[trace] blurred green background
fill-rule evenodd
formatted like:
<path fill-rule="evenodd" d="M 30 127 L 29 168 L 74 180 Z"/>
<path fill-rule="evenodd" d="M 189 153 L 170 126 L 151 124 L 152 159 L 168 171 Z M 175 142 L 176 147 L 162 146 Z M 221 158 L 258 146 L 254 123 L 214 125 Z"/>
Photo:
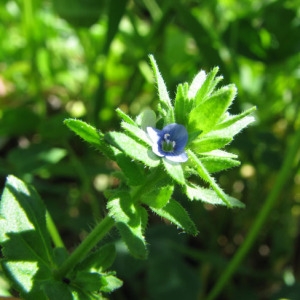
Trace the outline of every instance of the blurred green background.
<path fill-rule="evenodd" d="M 104 131 L 120 128 L 115 112 L 117 106 L 134 117 L 145 107 L 155 108 L 157 95 L 148 58 L 149 53 L 154 54 L 172 97 L 179 82 L 190 81 L 201 68 L 207 71 L 218 65 L 226 83 L 235 82 L 240 93 L 230 111 L 233 115 L 256 104 L 256 123 L 239 135 L 229 147 L 231 151 L 238 154 L 242 163 L 239 168 L 215 175 L 223 189 L 246 204 L 246 210 L 232 210 L 187 201 L 177 189 L 176 196 L 190 212 L 200 231 L 198 237 L 189 237 L 153 215 L 146 233 L 151 255 L 146 262 L 132 259 L 114 231 L 104 242 L 115 239 L 118 253 L 113 268 L 124 282 L 124 287 L 110 295 L 109 299 L 205 299 L 246 237 L 274 186 L 292 139 L 300 127 L 300 4 L 299 0 L 204 0 L 200 1 L 186 0 L 112 0 L 1 0 L 0 7 L 0 175 L 1 190 L 8 174 L 13 174 L 34 185 L 54 219 L 69 250 L 73 250 L 105 213 L 105 199 L 102 192 L 108 187 L 118 184 L 110 174 L 117 168 L 69 131 L 62 123 L 66 117 L 80 118 Z M 219 299 L 300 299 L 300 242 L 299 227 L 300 205 L 299 152 L 290 171 L 286 174 L 284 190 L 278 196 L 269 216 L 247 256 L 223 290 Z M 0 296 L 8 293 L 10 286 L 2 275 L 0 281 Z"/>

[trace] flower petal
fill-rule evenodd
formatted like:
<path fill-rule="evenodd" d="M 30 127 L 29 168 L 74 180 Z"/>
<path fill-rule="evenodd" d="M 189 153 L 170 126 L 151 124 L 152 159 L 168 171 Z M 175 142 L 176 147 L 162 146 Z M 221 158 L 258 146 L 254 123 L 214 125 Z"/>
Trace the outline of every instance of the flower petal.
<path fill-rule="evenodd" d="M 157 156 L 162 157 L 166 156 L 165 155 L 164 151 L 163 153 L 162 151 L 159 147 L 159 144 L 157 143 L 153 143 L 152 148 L 153 154 L 154 152 Z"/>
<path fill-rule="evenodd" d="M 152 127 L 147 127 L 146 129 L 149 136 L 151 140 L 154 144 L 157 144 L 161 137 L 162 133 L 162 131 L 154 128 Z"/>
<path fill-rule="evenodd" d="M 188 160 L 188 156 L 187 156 L 186 152 L 183 152 L 177 155 L 165 155 L 165 158 L 173 162 L 186 162 Z"/>

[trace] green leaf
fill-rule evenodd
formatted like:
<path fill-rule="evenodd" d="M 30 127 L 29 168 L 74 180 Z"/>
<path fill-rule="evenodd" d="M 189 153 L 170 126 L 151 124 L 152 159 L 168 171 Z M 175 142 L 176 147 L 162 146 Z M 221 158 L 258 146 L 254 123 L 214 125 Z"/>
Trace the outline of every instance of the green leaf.
<path fill-rule="evenodd" d="M 78 270 L 83 270 L 95 272 L 102 272 L 109 268 L 113 263 L 115 259 L 116 255 L 116 252 L 114 244 L 109 243 L 111 244 L 106 244 L 96 251 L 92 253 L 79 264 L 76 268 Z"/>
<path fill-rule="evenodd" d="M 223 150 L 212 150 L 212 151 L 204 153 L 201 153 L 201 156 L 217 157 L 224 158 L 231 158 L 235 159 L 239 157 L 235 154 L 227 152 Z"/>
<path fill-rule="evenodd" d="M 165 120 L 165 125 L 167 124 L 174 123 L 175 121 L 174 116 L 174 112 L 173 107 L 171 103 L 171 100 L 168 93 L 167 88 L 159 70 L 156 62 L 153 56 L 154 55 L 149 55 L 150 60 L 153 70 L 158 90 L 159 100 L 160 100 L 159 104 L 159 108 Z"/>
<path fill-rule="evenodd" d="M 129 250 L 133 256 L 140 259 L 144 259 L 147 257 L 147 253 L 146 242 L 144 238 L 144 231 L 147 221 L 147 214 L 146 210 L 142 207 L 136 204 L 132 203 L 129 193 L 123 192 L 118 192 L 109 200 L 107 206 L 110 215 L 115 221 L 122 238 L 125 242 Z"/>
<path fill-rule="evenodd" d="M 152 145 L 150 140 L 149 140 L 148 136 L 145 131 L 136 126 L 134 126 L 128 123 L 122 122 L 121 125 L 121 127 L 127 131 L 137 142 L 142 142 L 147 145 L 150 146 Z"/>
<path fill-rule="evenodd" d="M 208 152 L 215 149 L 222 148 L 233 140 L 232 139 L 231 137 L 226 137 L 214 134 L 208 134 L 203 136 L 202 136 L 194 141 L 191 147 L 196 153 Z"/>
<path fill-rule="evenodd" d="M 171 105 L 171 100 L 168 93 L 167 88 L 160 72 L 155 59 L 153 55 L 149 55 L 149 57 L 153 70 L 156 81 L 158 87 L 159 99 L 163 102 L 164 102 L 167 107 L 170 107 Z"/>
<path fill-rule="evenodd" d="M 215 130 L 211 132 L 211 134 L 220 136 L 227 137 L 229 138 L 234 136 L 247 126 L 255 121 L 254 117 L 252 116 L 247 116 L 242 119 L 237 121 L 229 126 L 220 130 Z"/>
<path fill-rule="evenodd" d="M 125 133 L 115 132 L 110 132 L 105 135 L 105 140 L 122 151 L 127 155 L 133 159 L 135 159 L 142 162 L 146 165 L 150 167 L 155 167 L 159 165 L 160 161 L 158 157 L 154 155 L 154 153 L 148 148 L 142 144 L 139 143 L 130 137 L 124 134 Z"/>
<path fill-rule="evenodd" d="M 224 201 L 218 196 L 214 190 L 206 189 L 191 183 L 187 183 L 185 187 L 185 192 L 189 199 L 194 200 L 198 200 L 214 205 L 226 205 Z M 225 195 L 227 196 L 227 200 L 233 208 L 234 207 L 244 208 L 245 206 L 243 203 L 236 199 L 232 197 Z"/>
<path fill-rule="evenodd" d="M 218 74 L 219 69 L 218 67 L 214 67 L 213 70 L 208 73 L 205 79 L 205 80 L 198 91 L 197 92 L 195 98 L 195 105 L 197 106 L 203 102 L 206 101 L 209 96 L 210 96 L 217 85 L 223 78 L 224 77 L 220 76 L 216 77 L 217 72 Z"/>
<path fill-rule="evenodd" d="M 188 98 L 190 99 L 194 99 L 203 85 L 203 84 L 206 80 L 206 76 L 207 76 L 205 71 L 201 70 L 194 78 L 189 88 L 188 93 Z"/>
<path fill-rule="evenodd" d="M 177 90 L 176 94 L 174 108 L 175 106 L 175 119 L 178 124 L 186 125 L 187 123 L 188 113 L 189 115 L 191 108 L 192 110 L 193 103 L 193 99 L 189 99 L 188 96 L 188 92 L 189 88 L 188 83 L 183 83 L 185 84 L 180 84 L 177 86 Z"/>
<path fill-rule="evenodd" d="M 200 130 L 204 133 L 211 131 L 215 127 L 222 116 L 226 111 L 232 102 L 236 94 L 236 87 L 233 85 L 229 85 L 222 88 L 216 93 L 207 100 L 196 107 L 192 110 L 189 116 L 189 123 L 188 125 L 189 131 L 195 131 Z"/>
<path fill-rule="evenodd" d="M 123 285 L 123 282 L 119 279 L 111 274 L 106 274 L 101 277 L 101 291 L 106 293 L 110 293 L 119 288 Z"/>
<path fill-rule="evenodd" d="M 7 179 L 1 200 L 0 207 L 0 241 L 4 258 L 2 261 L 3 268 L 23 297 L 27 299 L 46 299 L 41 289 L 41 282 L 52 277 L 52 272 L 54 265 L 50 239 L 46 226 L 46 210 L 40 198 L 34 189 L 10 174 Z"/>
<path fill-rule="evenodd" d="M 71 281 L 71 287 L 75 289 L 76 290 L 82 290 L 80 291 L 84 293 L 91 292 L 95 292 L 100 290 L 101 284 L 101 279 L 102 275 L 98 273 L 92 273 L 84 271 L 79 271 L 81 272 L 77 272 L 75 279 Z"/>
<path fill-rule="evenodd" d="M 110 147 L 105 143 L 104 138 L 104 134 L 100 131 L 99 131 L 94 127 L 90 125 L 83 121 L 74 119 L 66 119 L 64 122 L 73 132 L 79 136 L 84 140 L 95 147 L 97 149 L 98 149 L 109 158 L 114 159 L 113 153 Z"/>
<path fill-rule="evenodd" d="M 256 110 L 256 107 L 254 106 L 240 114 L 236 115 L 228 115 L 225 119 L 225 120 L 221 122 L 216 126 L 215 130 L 226 128 L 226 127 L 230 126 L 238 121 L 239 121 L 243 119 L 250 114 Z"/>
<path fill-rule="evenodd" d="M 117 107 L 116 111 L 120 118 L 125 122 L 134 126 L 138 126 L 137 125 L 134 120 L 133 120 L 125 113 L 120 109 L 118 108 Z"/>
<path fill-rule="evenodd" d="M 167 204 L 171 197 L 174 189 L 174 185 L 166 185 L 162 186 L 156 186 L 156 188 L 148 193 L 144 195 L 142 195 L 141 200 L 144 203 L 152 207 L 157 208 L 161 208 L 165 206 Z"/>
<path fill-rule="evenodd" d="M 240 162 L 234 159 L 228 157 L 210 156 L 206 156 L 201 158 L 201 161 L 208 172 L 211 173 L 217 172 L 231 168 L 235 167 L 240 165 Z"/>
<path fill-rule="evenodd" d="M 145 182 L 145 176 L 144 172 L 143 167 L 136 162 L 132 161 L 132 159 L 124 154 L 124 153 L 116 149 L 115 152 L 116 162 L 123 172 L 125 176 L 125 181 L 129 183 L 128 184 L 133 186 L 140 185 Z"/>
<path fill-rule="evenodd" d="M 208 171 L 207 171 L 202 163 L 198 157 L 190 150 L 188 150 L 189 159 L 191 159 L 191 161 L 194 165 L 194 167 L 200 177 L 205 181 L 209 183 L 216 193 L 224 202 L 228 207 L 231 207 L 231 204 L 228 198 L 228 197 L 218 185 L 215 181 L 214 178 L 211 177 Z"/>
<path fill-rule="evenodd" d="M 156 115 L 154 111 L 150 109 L 146 109 L 140 113 L 136 119 L 136 123 L 140 126 L 143 131 L 146 132 L 147 127 L 156 127 Z"/>
<path fill-rule="evenodd" d="M 188 233 L 193 235 L 197 235 L 198 232 L 196 227 L 194 223 L 190 218 L 188 214 L 184 208 L 176 201 L 172 199 L 168 202 L 168 204 L 162 208 L 158 208 L 152 207 L 150 206 L 151 210 L 160 216 L 168 220 L 172 223 L 174 224 Z"/>
<path fill-rule="evenodd" d="M 48 297 L 45 299 L 53 299 L 68 300 L 72 300 L 74 299 L 70 290 L 70 289 L 66 283 L 60 282 L 52 280 L 46 282 L 42 285 L 42 289 L 45 294 Z M 38 299 L 40 298 L 35 298 Z"/>
<path fill-rule="evenodd" d="M 182 167 L 183 166 L 179 163 L 172 162 L 168 160 L 165 158 L 163 158 L 163 163 L 166 170 L 169 175 L 178 183 L 182 185 L 185 184 L 185 180 L 184 173 Z"/>

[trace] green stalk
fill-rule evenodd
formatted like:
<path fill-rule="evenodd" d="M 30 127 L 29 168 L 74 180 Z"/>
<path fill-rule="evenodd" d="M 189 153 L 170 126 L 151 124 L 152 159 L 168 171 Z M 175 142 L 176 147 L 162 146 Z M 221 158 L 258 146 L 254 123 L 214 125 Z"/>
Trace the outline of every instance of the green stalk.
<path fill-rule="evenodd" d="M 111 217 L 107 216 L 99 223 L 97 225 L 83 241 L 60 267 L 54 273 L 54 277 L 59 280 L 63 279 L 80 261 L 82 261 L 89 252 L 111 229 L 114 225 L 114 221 Z"/>
<path fill-rule="evenodd" d="M 53 242 L 55 246 L 56 247 L 61 248 L 65 248 L 65 246 L 62 240 L 54 222 L 51 216 L 47 210 L 46 212 L 46 220 L 47 228 L 49 232 Z"/>
<path fill-rule="evenodd" d="M 216 298 L 233 275 L 236 270 L 240 265 L 242 261 L 252 247 L 264 224 L 267 219 L 270 212 L 274 206 L 285 184 L 289 178 L 292 172 L 295 159 L 300 147 L 300 130 L 298 130 L 292 140 L 291 145 L 286 149 L 288 149 L 282 166 L 276 179 L 276 181 L 261 210 L 259 214 L 254 222 L 248 235 L 243 243 L 216 284 L 206 299 L 207 300 L 212 300 Z"/>

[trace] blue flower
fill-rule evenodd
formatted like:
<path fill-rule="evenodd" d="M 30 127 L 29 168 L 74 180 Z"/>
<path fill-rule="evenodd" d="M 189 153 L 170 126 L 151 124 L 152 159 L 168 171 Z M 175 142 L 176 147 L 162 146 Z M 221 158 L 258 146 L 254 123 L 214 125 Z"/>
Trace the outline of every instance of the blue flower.
<path fill-rule="evenodd" d="M 187 131 L 183 125 L 173 123 L 166 126 L 161 130 L 151 127 L 147 127 L 147 132 L 152 142 L 152 150 L 156 155 L 160 157 L 164 157 L 170 161 L 175 162 L 183 162 L 187 161 L 188 157 L 184 149 L 188 140 L 188 135 Z"/>

